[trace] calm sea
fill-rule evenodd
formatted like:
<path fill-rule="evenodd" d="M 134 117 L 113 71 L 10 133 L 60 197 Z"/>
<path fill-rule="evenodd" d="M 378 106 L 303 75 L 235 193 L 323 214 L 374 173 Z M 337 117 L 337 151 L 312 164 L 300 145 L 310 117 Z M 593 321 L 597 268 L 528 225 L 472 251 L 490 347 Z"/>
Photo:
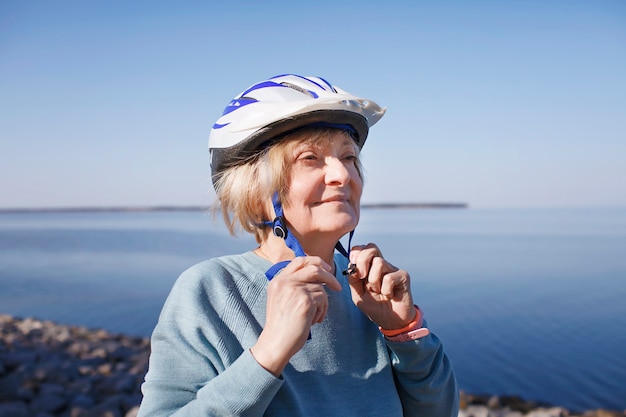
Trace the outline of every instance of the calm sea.
<path fill-rule="evenodd" d="M 425 311 L 431 329 L 442 338 L 462 388 L 468 392 L 519 396 L 579 410 L 597 408 L 626 409 L 626 209 L 560 210 L 381 210 L 365 209 L 353 243 L 377 242 L 390 262 L 411 272 L 415 299 Z M 52 213 L 0 214 L 0 312 L 22 317 L 30 316 L 149 337 L 168 291 L 180 272 L 197 261 L 218 255 L 244 251 L 255 246 L 251 238 L 230 238 L 222 225 L 201 212 L 138 212 L 130 213 Z"/>

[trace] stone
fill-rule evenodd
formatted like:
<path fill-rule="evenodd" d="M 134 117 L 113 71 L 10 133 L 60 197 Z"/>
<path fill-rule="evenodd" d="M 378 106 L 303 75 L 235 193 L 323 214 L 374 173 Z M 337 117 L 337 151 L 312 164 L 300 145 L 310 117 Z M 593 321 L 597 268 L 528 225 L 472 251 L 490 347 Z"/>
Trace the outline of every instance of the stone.
<path fill-rule="evenodd" d="M 137 385 L 134 377 L 126 375 L 118 378 L 114 385 L 114 390 L 117 392 L 132 392 Z"/>
<path fill-rule="evenodd" d="M 129 410 L 140 405 L 142 399 L 142 395 L 139 391 L 133 392 L 135 393 L 125 395 L 123 399 L 122 400 L 121 405 L 123 410 Z"/>
<path fill-rule="evenodd" d="M 553 407 L 549 408 L 540 408 L 533 410 L 526 414 L 527 417 L 565 417 L 569 416 L 569 412 L 563 408 L 557 407 Z"/>
<path fill-rule="evenodd" d="M 78 406 L 73 406 L 70 411 L 70 417 L 93 417 L 93 414 L 86 408 Z"/>
<path fill-rule="evenodd" d="M 616 411 L 612 411 L 603 409 L 596 409 L 598 410 L 588 411 L 583 414 L 583 417 L 622 417 L 626 416 L 626 411 L 622 413 Z"/>
<path fill-rule="evenodd" d="M 135 417 L 138 415 L 139 407 L 140 406 L 136 406 L 127 411 L 127 413 L 123 416 L 126 417 Z"/>
<path fill-rule="evenodd" d="M 36 362 L 37 358 L 36 352 L 29 350 L 23 351 L 12 351 L 7 353 L 3 355 L 3 362 L 5 367 L 10 371 L 17 368 L 21 366 L 33 364 Z"/>
<path fill-rule="evenodd" d="M 501 396 L 500 401 L 501 405 L 509 408 L 515 411 L 519 411 L 523 413 L 527 413 L 538 407 L 534 402 L 524 400 L 517 396 Z"/>
<path fill-rule="evenodd" d="M 107 376 L 111 375 L 113 369 L 113 365 L 110 363 L 103 363 L 103 364 L 97 367 L 97 372 L 103 375 Z"/>
<path fill-rule="evenodd" d="M 502 407 L 502 405 L 499 397 L 497 396 L 494 396 L 490 397 L 486 404 L 488 408 L 493 409 L 497 409 Z"/>
<path fill-rule="evenodd" d="M 17 399 L 21 385 L 21 379 L 19 375 L 13 373 L 1 378 L 0 379 L 0 402 L 13 400 Z"/>
<path fill-rule="evenodd" d="M 110 354 L 113 360 L 120 361 L 126 361 L 130 359 L 133 355 L 134 354 L 134 350 L 128 347 L 124 346 L 118 346 Z"/>
<path fill-rule="evenodd" d="M 33 400 L 31 404 L 31 408 L 36 412 L 52 413 L 53 414 L 58 412 L 64 409 L 68 402 L 67 398 L 61 395 L 55 394 L 45 394 L 37 397 Z"/>
<path fill-rule="evenodd" d="M 489 410 L 486 406 L 476 405 L 470 405 L 465 408 L 459 411 L 459 417 L 493 417 Z"/>
<path fill-rule="evenodd" d="M 65 388 L 61 385 L 54 383 L 43 383 L 39 385 L 39 395 L 61 395 L 65 392 Z"/>
<path fill-rule="evenodd" d="M 30 411 L 28 407 L 24 402 L 18 401 L 11 401 L 9 402 L 0 402 L 0 417 L 30 417 L 31 415 Z"/>
<path fill-rule="evenodd" d="M 112 402 L 106 402 L 95 407 L 90 410 L 92 415 L 100 417 L 123 417 L 123 416 L 118 406 Z"/>
<path fill-rule="evenodd" d="M 90 396 L 82 393 L 78 393 L 72 398 L 70 402 L 73 410 L 74 407 L 79 408 L 88 409 L 94 406 L 95 402 L 94 399 Z"/>

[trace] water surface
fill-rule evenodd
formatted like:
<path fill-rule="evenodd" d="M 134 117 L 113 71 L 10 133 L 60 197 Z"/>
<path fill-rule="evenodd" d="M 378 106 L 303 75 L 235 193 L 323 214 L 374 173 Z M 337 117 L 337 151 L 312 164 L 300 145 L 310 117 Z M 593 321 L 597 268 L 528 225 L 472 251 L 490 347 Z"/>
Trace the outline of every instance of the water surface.
<path fill-rule="evenodd" d="M 600 407 L 626 409 L 626 271 L 626 209 L 563 210 L 364 210 L 353 243 L 377 242 L 390 262 L 411 272 L 414 298 L 424 310 L 430 327 L 442 339 L 455 368 L 461 387 L 468 392 L 516 395 L 580 410 Z M 256 246 L 251 237 L 231 238 L 220 223 L 199 212 L 139 212 L 131 213 L 46 213 L 0 214 L 0 313 L 35 317 L 148 337 L 156 321 L 163 302 L 176 277 L 186 268 L 206 258 L 248 250 Z"/>

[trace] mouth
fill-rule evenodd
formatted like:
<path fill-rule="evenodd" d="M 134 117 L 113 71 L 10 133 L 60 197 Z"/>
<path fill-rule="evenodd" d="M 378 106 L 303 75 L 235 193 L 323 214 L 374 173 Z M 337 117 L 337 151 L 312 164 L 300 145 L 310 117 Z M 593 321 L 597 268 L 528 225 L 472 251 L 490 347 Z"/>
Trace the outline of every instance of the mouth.
<path fill-rule="evenodd" d="M 316 206 L 324 204 L 345 204 L 349 203 L 349 198 L 345 196 L 336 196 L 334 197 L 326 198 L 320 201 L 315 203 Z"/>

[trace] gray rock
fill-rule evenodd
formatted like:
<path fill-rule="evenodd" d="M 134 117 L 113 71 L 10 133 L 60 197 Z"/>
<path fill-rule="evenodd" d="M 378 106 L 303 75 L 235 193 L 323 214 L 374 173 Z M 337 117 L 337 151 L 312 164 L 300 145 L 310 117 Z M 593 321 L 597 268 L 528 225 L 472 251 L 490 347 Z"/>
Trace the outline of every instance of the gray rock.
<path fill-rule="evenodd" d="M 461 417 L 493 417 L 489 410 L 486 406 L 476 405 L 472 405 L 460 410 L 458 416 Z"/>
<path fill-rule="evenodd" d="M 13 400 L 17 399 L 19 391 L 21 387 L 21 377 L 17 374 L 10 374 L 1 378 L 0 379 L 0 402 Z"/>
<path fill-rule="evenodd" d="M 3 355 L 3 361 L 4 365 L 9 371 L 21 366 L 34 364 L 37 360 L 37 353 L 31 350 L 23 350 L 21 351 L 10 351 Z"/>
<path fill-rule="evenodd" d="M 119 377 L 114 385 L 114 390 L 117 392 L 125 392 L 129 393 L 133 391 L 136 387 L 137 383 L 134 377 L 129 375 L 123 375 Z"/>
<path fill-rule="evenodd" d="M 63 386 L 56 383 L 43 383 L 39 385 L 39 395 L 50 395 L 52 394 L 63 395 L 65 391 L 65 389 Z"/>
<path fill-rule="evenodd" d="M 31 406 L 32 410 L 39 413 L 49 413 L 53 414 L 63 410 L 68 403 L 68 399 L 64 396 L 56 394 L 45 394 L 37 397 L 32 401 Z"/>
<path fill-rule="evenodd" d="M 0 417 L 30 417 L 31 415 L 30 411 L 28 407 L 24 402 L 18 401 L 11 401 L 9 402 L 0 402 Z"/>
<path fill-rule="evenodd" d="M 79 393 L 73 397 L 70 402 L 73 409 L 74 407 L 79 408 L 88 409 L 93 407 L 95 403 L 94 399 L 90 396 L 83 393 Z"/>
<path fill-rule="evenodd" d="M 78 406 L 73 406 L 70 411 L 70 417 L 93 417 L 93 415 L 89 410 L 89 409 Z"/>
<path fill-rule="evenodd" d="M 566 417 L 570 415 L 567 409 L 559 407 L 552 407 L 550 408 L 541 408 L 531 411 L 525 415 L 528 417 Z"/>
<path fill-rule="evenodd" d="M 126 417 L 136 417 L 138 413 L 139 409 L 139 406 L 136 406 L 132 408 L 123 416 Z"/>

